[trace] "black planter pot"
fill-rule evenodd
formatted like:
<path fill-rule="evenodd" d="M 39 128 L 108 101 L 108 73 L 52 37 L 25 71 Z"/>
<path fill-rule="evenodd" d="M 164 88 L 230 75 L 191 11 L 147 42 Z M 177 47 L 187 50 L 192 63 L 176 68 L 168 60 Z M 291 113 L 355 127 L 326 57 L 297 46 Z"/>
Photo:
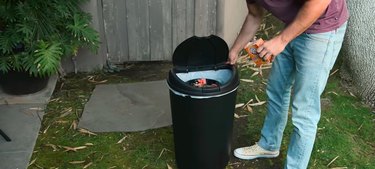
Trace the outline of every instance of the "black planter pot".
<path fill-rule="evenodd" d="M 49 78 L 50 77 L 34 77 L 30 75 L 26 72 L 10 71 L 8 71 L 8 73 L 0 75 L 0 84 L 4 92 L 8 94 L 15 95 L 22 95 L 35 93 L 43 89 L 47 86 Z"/>

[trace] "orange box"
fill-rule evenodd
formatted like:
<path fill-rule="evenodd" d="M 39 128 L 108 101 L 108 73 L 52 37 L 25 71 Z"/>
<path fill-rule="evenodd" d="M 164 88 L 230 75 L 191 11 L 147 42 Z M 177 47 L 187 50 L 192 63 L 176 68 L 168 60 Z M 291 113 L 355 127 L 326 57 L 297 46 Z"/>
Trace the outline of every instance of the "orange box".
<path fill-rule="evenodd" d="M 265 64 L 269 63 L 269 61 L 265 61 L 261 58 L 260 58 L 258 53 L 257 50 L 264 42 L 264 40 L 260 38 L 254 42 L 249 42 L 244 48 L 248 55 L 251 60 L 255 63 L 257 67 L 262 66 L 260 65 Z"/>

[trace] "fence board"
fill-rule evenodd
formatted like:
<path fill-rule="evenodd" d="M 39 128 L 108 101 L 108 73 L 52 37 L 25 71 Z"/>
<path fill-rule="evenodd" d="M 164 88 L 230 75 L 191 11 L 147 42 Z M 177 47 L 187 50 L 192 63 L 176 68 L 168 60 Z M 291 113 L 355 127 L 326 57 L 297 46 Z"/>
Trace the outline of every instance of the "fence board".
<path fill-rule="evenodd" d="M 172 18 L 171 14 L 172 4 L 172 0 L 150 0 L 150 48 L 151 60 L 170 60 L 172 51 Z"/>
<path fill-rule="evenodd" d="M 175 49 L 180 42 L 182 42 L 186 33 L 186 1 L 184 0 L 174 0 L 173 2 L 172 13 L 173 18 L 172 16 L 173 29 L 172 27 L 173 33 L 172 32 L 173 39 L 172 37 L 173 45 L 173 49 Z"/>
<path fill-rule="evenodd" d="M 108 58 L 111 62 L 115 62 L 119 63 L 128 60 L 129 51 L 128 46 L 127 24 L 126 15 L 126 8 L 125 1 L 121 0 L 103 0 L 103 10 L 104 26 L 105 32 L 108 49 Z"/>
<path fill-rule="evenodd" d="M 216 33 L 216 12 L 217 0 L 127 0 L 101 0 L 103 4 L 104 25 L 107 41 L 109 60 L 114 63 L 121 63 L 125 61 L 140 61 L 163 60 L 170 60 L 173 52 L 177 45 L 187 38 L 194 35 L 200 36 L 204 36 Z"/>
<path fill-rule="evenodd" d="M 129 53 L 129 61 L 146 61 L 150 60 L 149 26 L 149 7 L 148 0 L 126 0 L 127 14 L 128 35 Z"/>
<path fill-rule="evenodd" d="M 207 36 L 211 34 L 215 34 L 216 32 L 216 7 L 217 1 L 207 0 L 196 0 L 195 3 L 195 25 L 194 23 L 195 29 L 195 35 L 200 36 Z"/>
<path fill-rule="evenodd" d="M 195 18 L 195 0 L 187 0 L 186 3 L 186 32 L 185 39 L 194 35 L 194 24 Z"/>
<path fill-rule="evenodd" d="M 189 1 L 181 0 L 174 0 L 173 2 L 172 13 L 173 18 L 172 16 L 173 29 L 172 27 L 173 32 L 172 37 L 173 35 L 172 41 L 173 39 L 173 51 L 177 46 L 177 45 L 181 43 L 182 41 L 191 36 L 194 35 L 194 6 L 195 0 L 187 0 Z"/>

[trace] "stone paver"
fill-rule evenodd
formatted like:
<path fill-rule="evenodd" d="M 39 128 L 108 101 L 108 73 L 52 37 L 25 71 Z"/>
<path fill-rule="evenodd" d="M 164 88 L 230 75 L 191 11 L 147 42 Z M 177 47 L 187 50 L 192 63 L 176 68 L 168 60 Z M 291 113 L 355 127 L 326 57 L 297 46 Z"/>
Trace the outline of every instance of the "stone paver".
<path fill-rule="evenodd" d="M 44 104 L 19 104 L 15 105 L 0 105 L 0 128 L 3 132 L 7 134 L 12 141 L 8 142 L 2 137 L 0 137 L 0 162 L 1 168 L 7 169 L 16 168 L 23 168 L 28 164 L 37 138 L 41 123 L 41 120 L 44 114 L 43 110 L 45 106 Z"/>
<path fill-rule="evenodd" d="M 79 128 L 84 128 L 94 132 L 113 132 L 118 131 L 122 132 L 129 131 L 141 131 L 149 129 L 168 126 L 172 124 L 169 97 L 169 90 L 165 80 L 160 81 L 142 82 L 122 84 L 115 84 L 97 85 L 90 99 L 86 105 L 79 123 Z"/>

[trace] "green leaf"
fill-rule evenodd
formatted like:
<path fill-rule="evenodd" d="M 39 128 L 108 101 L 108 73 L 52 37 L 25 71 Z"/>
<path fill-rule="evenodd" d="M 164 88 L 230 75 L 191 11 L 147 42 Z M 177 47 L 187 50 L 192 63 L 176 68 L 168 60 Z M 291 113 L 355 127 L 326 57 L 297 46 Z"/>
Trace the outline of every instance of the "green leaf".
<path fill-rule="evenodd" d="M 5 73 L 12 68 L 11 67 L 11 66 L 8 60 L 10 59 L 7 57 L 1 57 L 0 60 L 0 73 Z"/>
<path fill-rule="evenodd" d="M 49 76 L 57 72 L 58 67 L 60 63 L 61 57 L 63 53 L 62 51 L 61 44 L 59 43 L 49 43 L 42 41 L 38 44 L 38 49 L 36 50 L 34 55 L 35 57 L 34 66 L 35 64 L 38 70 L 38 74 L 48 75 Z"/>
<path fill-rule="evenodd" d="M 20 38 L 17 34 L 17 31 L 13 29 L 8 29 L 5 31 L 0 33 L 0 49 L 2 54 L 8 54 L 12 53 L 13 49 L 15 48 L 18 43 L 20 43 Z"/>
<path fill-rule="evenodd" d="M 85 45 L 91 49 L 92 51 L 96 51 L 99 46 L 99 35 L 96 30 L 92 29 L 94 28 L 89 27 L 88 23 L 89 17 L 82 14 L 75 14 L 74 17 L 74 24 L 67 25 L 67 29 L 71 31 L 73 36 L 79 41 L 83 41 Z"/>
<path fill-rule="evenodd" d="M 22 23 L 24 24 L 17 24 L 18 30 L 17 28 L 17 32 L 19 32 L 23 34 L 26 40 L 27 39 L 32 38 L 33 36 L 33 32 L 32 27 L 28 26 L 30 25 L 28 24 Z"/>

